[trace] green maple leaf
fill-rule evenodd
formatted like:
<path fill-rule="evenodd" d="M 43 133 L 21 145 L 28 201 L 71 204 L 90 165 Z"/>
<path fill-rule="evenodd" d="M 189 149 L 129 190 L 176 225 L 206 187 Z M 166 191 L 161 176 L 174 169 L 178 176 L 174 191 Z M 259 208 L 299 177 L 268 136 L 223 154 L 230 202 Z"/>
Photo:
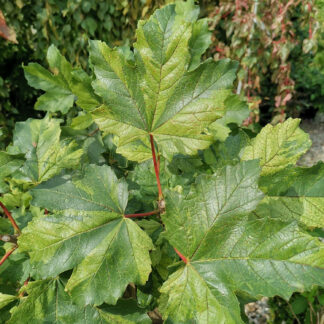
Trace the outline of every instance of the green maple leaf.
<path fill-rule="evenodd" d="M 223 117 L 217 120 L 211 124 L 208 128 L 211 132 L 213 134 L 214 138 L 221 141 L 225 141 L 231 131 L 231 129 L 226 125 L 230 124 L 234 124 L 241 125 L 245 119 L 249 117 L 249 109 L 247 103 L 238 96 L 236 95 L 231 95 L 226 99 L 225 104 L 226 109 Z"/>
<path fill-rule="evenodd" d="M 4 179 L 10 175 L 16 170 L 23 164 L 24 160 L 20 158 L 13 155 L 9 155 L 8 153 L 4 152 L 0 152 L 0 193 L 3 193 L 7 191 L 8 187 L 6 183 L 5 184 Z"/>
<path fill-rule="evenodd" d="M 54 178 L 32 190 L 34 198 L 31 204 L 46 208 L 56 214 L 33 219 L 19 238 L 19 250 L 24 251 L 29 251 L 36 274 L 43 278 L 56 275 L 69 269 L 74 268 L 72 275 L 67 284 L 66 288 L 71 294 L 73 299 L 80 304 L 102 304 L 104 301 L 114 305 L 129 283 L 145 284 L 151 269 L 151 263 L 149 253 L 154 247 L 150 238 L 131 220 L 124 217 L 124 211 L 126 207 L 128 198 L 127 185 L 124 180 L 118 180 L 110 167 L 90 165 L 85 170 L 83 177 L 68 179 L 61 177 Z"/>
<path fill-rule="evenodd" d="M 239 155 L 240 151 L 246 147 L 250 143 L 250 139 L 248 135 L 244 131 L 240 130 L 237 134 L 228 136 L 224 142 L 217 142 L 209 147 L 208 149 L 202 152 L 203 157 L 203 161 L 214 171 L 215 171 L 221 167 L 228 165 L 234 165 L 240 161 Z"/>
<path fill-rule="evenodd" d="M 309 139 L 309 135 L 302 131 L 299 127 L 300 119 L 293 119 L 289 118 L 288 120 L 275 126 L 269 124 L 263 128 L 259 134 L 252 140 L 250 145 L 245 148 L 242 153 L 242 160 L 259 159 L 262 167 L 262 175 L 272 174 L 281 170 L 291 164 L 295 164 L 300 157 L 302 155 L 310 148 L 311 142 Z"/>
<path fill-rule="evenodd" d="M 61 172 L 62 168 L 77 168 L 84 150 L 78 149 L 76 142 L 72 140 L 60 140 L 61 129 L 60 128 L 60 120 L 50 119 L 48 116 L 41 120 L 29 119 L 24 122 L 17 122 L 15 128 L 13 138 L 13 146 L 8 149 L 12 152 L 25 155 L 26 161 L 12 176 L 16 181 L 36 184 L 47 180 Z"/>
<path fill-rule="evenodd" d="M 96 307 L 86 306 L 86 307 L 75 305 L 68 294 L 64 290 L 64 285 L 60 279 L 48 279 L 31 282 L 25 287 L 20 290 L 28 293 L 28 296 L 23 298 L 19 305 L 12 309 L 12 316 L 8 323 L 9 324 L 33 323 L 38 324 L 48 323 L 63 324 L 75 323 L 94 324 L 114 323 L 119 324 L 132 324 L 137 323 L 136 317 L 145 319 L 145 315 L 139 314 L 132 314 L 128 309 L 124 309 L 124 314 L 118 314 L 113 308 L 109 311 L 103 310 Z M 132 320 L 127 320 L 129 316 Z"/>
<path fill-rule="evenodd" d="M 315 238 L 302 232 L 295 222 L 289 223 L 267 218 L 256 218 L 251 213 L 263 196 L 257 188 L 257 182 L 259 171 L 256 161 L 247 161 L 234 166 L 229 166 L 220 170 L 214 175 L 199 177 L 196 184 L 188 195 L 170 194 L 167 199 L 167 212 L 162 216 L 166 229 L 165 236 L 171 244 L 186 257 L 187 263 L 171 275 L 161 288 L 160 310 L 165 318 L 169 318 L 176 323 L 241 323 L 239 303 L 235 293 L 242 292 L 255 298 L 278 295 L 288 299 L 293 291 L 308 289 L 315 284 L 324 284 L 324 246 Z"/>
<path fill-rule="evenodd" d="M 91 86 L 91 78 L 81 69 L 73 69 L 70 63 L 62 56 L 54 45 L 51 45 L 48 50 L 47 55 L 48 62 L 53 74 L 37 63 L 31 63 L 27 66 L 24 67 L 25 76 L 30 86 L 47 92 L 39 97 L 35 105 L 35 109 L 53 112 L 59 111 L 66 114 L 73 105 L 74 101 L 81 107 L 85 109 L 90 109 L 98 106 L 100 102 L 98 97 L 95 95 Z"/>
<path fill-rule="evenodd" d="M 207 39 L 206 33 L 202 23 L 197 19 L 199 11 L 190 1 L 185 3 L 180 2 L 168 5 L 157 11 L 146 21 L 140 21 L 136 34 L 137 40 L 134 46 L 134 52 L 124 50 L 120 48 L 111 48 L 103 42 L 97 41 L 90 42 L 90 60 L 96 79 L 92 84 L 96 94 L 102 97 L 104 104 L 91 112 L 94 120 L 104 132 L 117 135 L 117 152 L 131 160 L 142 161 L 151 158 L 149 135 L 153 135 L 158 146 L 163 155 L 169 158 L 176 153 L 193 154 L 209 146 L 214 138 L 206 133 L 206 127 L 225 114 L 225 101 L 230 94 L 238 63 L 227 59 L 216 62 L 210 59 L 197 66 L 202 50 L 198 50 L 199 38 Z"/>
<path fill-rule="evenodd" d="M 260 185 L 267 195 L 262 204 L 257 208 L 256 213 L 260 216 L 268 216 L 282 219 L 283 220 L 297 220 L 311 227 L 324 227 L 324 163 L 320 163 L 310 168 L 287 168 L 278 173 L 267 176 L 261 178 Z"/>
<path fill-rule="evenodd" d="M 151 161 L 146 161 L 135 166 L 134 170 L 128 173 L 128 179 L 132 181 L 133 188 L 132 193 L 138 199 L 145 202 L 156 201 L 156 197 L 158 196 L 158 191 L 156 183 L 156 178 L 155 174 L 154 167 Z M 160 181 L 162 188 L 172 188 L 177 185 L 181 185 L 185 186 L 189 182 L 188 177 L 184 174 L 179 175 L 170 171 L 170 164 L 165 159 L 161 158 L 159 166 L 160 168 Z M 189 159 L 188 163 L 191 170 L 193 165 L 195 161 Z M 181 167 L 181 161 L 178 159 L 176 159 L 175 163 L 177 167 Z M 192 174 L 190 174 L 190 178 L 192 178 Z"/>

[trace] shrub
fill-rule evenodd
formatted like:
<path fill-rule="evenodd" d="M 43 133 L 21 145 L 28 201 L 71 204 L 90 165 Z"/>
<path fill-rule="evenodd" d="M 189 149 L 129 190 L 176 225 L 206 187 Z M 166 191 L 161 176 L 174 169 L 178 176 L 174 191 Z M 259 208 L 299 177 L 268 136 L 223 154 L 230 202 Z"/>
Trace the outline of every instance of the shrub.
<path fill-rule="evenodd" d="M 285 120 L 293 112 L 287 110 L 290 101 L 300 100 L 299 96 L 311 86 L 295 73 L 291 74 L 292 67 L 297 73 L 306 74 L 309 68 L 309 60 L 314 58 L 317 41 L 316 34 L 319 26 L 316 15 L 317 9 L 314 1 L 267 1 L 239 0 L 237 1 L 220 1 L 211 13 L 213 34 L 214 38 L 212 50 L 216 59 L 227 57 L 240 61 L 238 76 L 237 93 L 243 92 L 247 96 L 251 111 L 251 116 L 245 123 L 259 122 L 260 117 L 263 124 L 271 120 L 275 123 Z M 306 110 L 308 105 L 298 105 Z M 295 108 L 296 101 L 289 107 Z M 317 90 L 313 85 L 312 90 Z"/>
<path fill-rule="evenodd" d="M 3 249 L 0 305 L 2 318 L 10 323 L 150 323 L 153 319 L 173 323 L 242 323 L 240 311 L 244 302 L 263 296 L 279 296 L 288 299 L 293 292 L 324 284 L 324 270 L 323 245 L 310 229 L 323 226 L 323 190 L 324 164 L 320 163 L 312 168 L 302 168 L 295 166 L 297 160 L 311 145 L 309 138 L 299 127 L 299 119 L 290 119 L 276 126 L 266 125 L 256 137 L 251 138 L 246 130 L 238 127 L 249 114 L 247 104 L 231 92 L 238 64 L 228 59 L 216 61 L 209 59 L 202 62 L 200 58 L 209 44 L 207 20 L 197 20 L 199 9 L 190 1 L 167 5 L 139 23 L 133 51 L 125 47 L 112 48 L 102 41 L 90 41 L 90 55 L 91 77 L 80 69 L 74 69 L 53 45 L 48 50 L 48 60 L 52 73 L 34 62 L 24 68 L 29 84 L 46 92 L 36 102 L 36 108 L 47 111 L 45 118 L 16 123 L 12 144 L 0 155 L 2 208 L 8 219 L 1 219 Z M 75 102 L 84 112 L 61 127 L 62 120 L 51 117 L 56 112 L 66 113 Z"/>

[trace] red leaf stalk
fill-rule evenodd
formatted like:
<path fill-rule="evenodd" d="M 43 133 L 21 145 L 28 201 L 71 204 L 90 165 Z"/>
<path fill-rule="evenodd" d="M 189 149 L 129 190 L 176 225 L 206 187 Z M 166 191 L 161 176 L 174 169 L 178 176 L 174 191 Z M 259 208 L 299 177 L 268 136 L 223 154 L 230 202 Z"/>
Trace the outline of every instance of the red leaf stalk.
<path fill-rule="evenodd" d="M 155 210 L 155 211 L 143 213 L 132 214 L 128 214 L 124 215 L 125 218 L 129 218 L 144 217 L 157 214 L 159 213 L 159 210 Z"/>
<path fill-rule="evenodd" d="M 23 286 L 27 286 L 30 279 L 30 277 L 28 277 L 25 281 L 23 285 Z M 25 293 L 24 291 L 20 293 L 19 295 L 20 299 L 22 297 L 24 297 Z"/>
<path fill-rule="evenodd" d="M 188 262 L 187 258 L 180 253 L 175 247 L 174 249 L 175 251 L 184 263 L 187 264 Z"/>
<path fill-rule="evenodd" d="M 21 234 L 21 231 L 11 214 L 8 210 L 1 201 L 0 204 L 0 205 L 4 212 L 6 216 L 7 216 L 13 227 L 18 233 L 19 234 Z"/>
<path fill-rule="evenodd" d="M 5 254 L 0 261 L 0 267 L 8 258 L 17 248 L 17 246 L 15 246 Z"/>
<path fill-rule="evenodd" d="M 159 200 L 161 200 L 163 199 L 163 195 L 160 180 L 159 173 L 159 169 L 156 157 L 153 135 L 150 134 L 150 138 L 152 154 L 154 166 L 157 183 L 159 195 Z"/>

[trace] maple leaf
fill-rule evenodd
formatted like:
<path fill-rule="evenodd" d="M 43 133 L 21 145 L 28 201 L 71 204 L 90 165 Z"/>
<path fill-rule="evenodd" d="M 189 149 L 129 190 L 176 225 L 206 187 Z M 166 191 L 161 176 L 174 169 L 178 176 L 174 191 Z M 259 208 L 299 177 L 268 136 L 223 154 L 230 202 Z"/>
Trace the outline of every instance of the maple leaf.
<path fill-rule="evenodd" d="M 133 196 L 137 197 L 141 201 L 149 202 L 150 201 L 156 201 L 156 197 L 158 196 L 158 189 L 156 185 L 155 171 L 153 165 L 151 161 L 146 161 L 135 166 L 134 170 L 128 173 L 128 178 L 133 186 L 132 190 L 130 190 Z M 171 188 L 177 186 L 177 185 L 186 186 L 190 179 L 192 182 L 192 174 L 189 176 L 183 173 L 181 175 L 177 174 L 176 170 L 169 170 L 173 167 L 162 157 L 159 164 L 160 174 L 160 178 L 161 186 L 167 188 Z M 182 167 L 180 157 L 177 157 L 173 163 L 179 168 Z M 192 158 L 187 161 L 190 171 L 195 162 Z"/>
<path fill-rule="evenodd" d="M 279 218 L 283 220 L 296 220 L 310 227 L 324 227 L 324 164 L 320 162 L 316 165 L 310 168 L 294 167 L 287 168 L 277 173 L 260 178 L 260 186 L 267 195 L 263 201 L 258 207 L 256 212 L 259 216 Z"/>
<path fill-rule="evenodd" d="M 12 178 L 19 182 L 23 182 L 36 184 L 47 180 L 61 172 L 62 168 L 74 168 L 78 167 L 83 150 L 77 148 L 76 142 L 72 140 L 60 140 L 61 129 L 60 128 L 60 120 L 50 119 L 47 115 L 43 120 L 29 119 L 24 122 L 16 122 L 13 138 L 13 145 L 8 148 L 8 151 L 17 154 L 24 154 L 26 159 L 25 163 L 17 170 L 12 174 Z"/>
<path fill-rule="evenodd" d="M 117 142 L 117 152 L 132 160 L 141 161 L 151 158 L 149 135 L 153 135 L 158 146 L 163 155 L 169 158 L 176 153 L 192 154 L 211 145 L 213 137 L 205 133 L 206 127 L 225 114 L 225 101 L 230 94 L 238 63 L 227 59 L 216 62 L 210 59 L 197 66 L 202 51 L 198 49 L 201 36 L 205 41 L 207 24 L 197 21 L 199 11 L 191 0 L 186 3 L 179 2 L 168 5 L 157 11 L 146 21 L 140 21 L 136 32 L 137 40 L 134 46 L 134 52 L 120 48 L 111 48 L 101 41 L 90 41 L 90 60 L 96 79 L 92 84 L 96 94 L 102 97 L 104 104 L 91 112 L 94 120 L 105 133 L 112 133 L 118 136 Z"/>
<path fill-rule="evenodd" d="M 27 66 L 24 67 L 24 73 L 29 85 L 37 89 L 40 89 L 47 92 L 39 97 L 35 105 L 35 109 L 53 112 L 59 111 L 66 114 L 73 104 L 76 99 L 76 104 L 85 109 L 92 109 L 100 104 L 99 98 L 95 95 L 91 86 L 91 78 L 81 69 L 73 69 L 70 63 L 60 53 L 54 45 L 52 45 L 48 48 L 47 59 L 49 65 L 53 72 L 53 74 L 37 63 L 31 63 Z"/>
<path fill-rule="evenodd" d="M 257 188 L 259 169 L 256 161 L 248 161 L 223 168 L 213 175 L 202 176 L 198 177 L 196 184 L 187 196 L 172 193 L 167 196 L 167 211 L 162 217 L 166 230 L 164 237 L 186 258 L 187 263 L 171 275 L 161 288 L 160 309 L 165 319 L 169 318 L 177 323 L 187 323 L 191 321 L 198 323 L 241 323 L 239 303 L 235 293 L 242 292 L 254 298 L 278 295 L 288 299 L 293 292 L 308 289 L 315 284 L 324 284 L 324 246 L 315 238 L 301 231 L 295 222 L 289 223 L 267 218 L 256 218 L 251 214 L 262 197 L 262 193 Z"/>
<path fill-rule="evenodd" d="M 137 310 L 138 314 L 131 312 L 127 307 L 121 315 L 118 309 L 116 312 L 113 308 L 105 310 L 90 306 L 86 307 L 75 305 L 68 294 L 64 290 L 64 286 L 62 280 L 58 279 L 37 280 L 39 281 L 30 282 L 27 286 L 22 288 L 20 292 L 27 292 L 28 296 L 24 297 L 17 307 L 12 308 L 12 316 L 7 324 L 14 324 L 33 323 L 37 324 L 46 323 L 65 324 L 69 323 L 108 324 L 112 323 L 121 324 L 133 324 L 137 322 L 136 319 L 143 320 L 143 323 L 147 323 L 148 318 L 146 314 L 142 314 Z"/>
<path fill-rule="evenodd" d="M 243 130 L 239 130 L 237 134 L 232 134 L 226 138 L 225 142 L 217 142 L 212 145 L 206 150 L 202 151 L 203 161 L 214 171 L 218 171 L 216 170 L 227 165 L 235 165 L 240 161 L 239 154 L 250 142 L 250 138 Z"/>
<path fill-rule="evenodd" d="M 237 95 L 233 94 L 226 99 L 224 105 L 225 103 L 225 113 L 223 117 L 217 120 L 210 125 L 209 125 L 208 129 L 213 135 L 215 140 L 225 141 L 231 132 L 231 129 L 226 125 L 230 124 L 234 124 L 241 125 L 245 119 L 249 117 L 249 109 L 247 103 L 241 98 Z"/>
<path fill-rule="evenodd" d="M 242 152 L 242 159 L 245 160 L 255 159 L 259 158 L 262 169 L 262 175 L 271 174 L 279 171 L 291 164 L 295 164 L 300 157 L 302 155 L 310 148 L 311 144 L 308 134 L 302 131 L 299 127 L 300 119 L 295 119 L 289 118 L 283 123 L 273 126 L 269 124 L 262 129 L 261 131 Z"/>
<path fill-rule="evenodd" d="M 6 152 L 1 152 L 0 150 L 0 193 L 3 193 L 7 191 L 8 187 L 6 183 L 5 184 L 4 179 L 10 175 L 22 165 L 24 161 L 22 158 L 12 155 L 10 155 Z"/>
<path fill-rule="evenodd" d="M 74 267 L 73 273 L 67 284 L 66 289 L 71 293 L 73 300 L 81 304 L 95 304 L 99 305 L 105 302 L 114 305 L 129 283 L 145 284 L 151 269 L 151 263 L 149 253 L 154 247 L 150 238 L 130 219 L 124 217 L 124 211 L 126 207 L 128 198 L 127 185 L 124 180 L 118 180 L 110 167 L 102 166 L 88 165 L 82 177 L 74 177 L 70 179 L 63 177 L 54 178 L 32 190 L 33 200 L 32 205 L 46 208 L 56 214 L 33 219 L 24 230 L 19 239 L 19 250 L 28 251 L 36 273 L 40 277 L 45 278 L 56 275 Z"/>

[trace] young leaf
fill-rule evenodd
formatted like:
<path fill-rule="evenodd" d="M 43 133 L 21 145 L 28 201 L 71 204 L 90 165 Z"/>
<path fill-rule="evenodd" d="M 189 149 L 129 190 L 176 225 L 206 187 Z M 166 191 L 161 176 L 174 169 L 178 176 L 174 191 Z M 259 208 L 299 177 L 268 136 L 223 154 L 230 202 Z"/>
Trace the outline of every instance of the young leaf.
<path fill-rule="evenodd" d="M 258 219 L 249 213 L 254 209 L 262 196 L 257 187 L 258 168 L 255 161 L 247 161 L 232 167 L 226 167 L 214 175 L 199 177 L 190 194 L 185 197 L 172 193 L 167 200 L 167 212 L 162 216 L 166 229 L 165 237 L 187 259 L 187 264 L 171 275 L 161 288 L 160 309 L 165 319 L 169 318 L 177 323 L 188 323 L 191 319 L 198 323 L 241 323 L 239 303 L 235 295 L 238 290 L 254 297 L 279 295 L 288 299 L 293 291 L 309 289 L 313 284 L 324 284 L 324 247 L 318 240 L 300 231 L 296 223 L 289 223 L 266 218 Z"/>
<path fill-rule="evenodd" d="M 13 178 L 18 181 L 36 184 L 49 179 L 60 172 L 64 168 L 75 168 L 79 166 L 79 162 L 83 151 L 79 149 L 74 141 L 68 140 L 64 140 L 60 141 L 60 134 L 61 132 L 59 120 L 51 119 L 47 116 L 43 120 L 29 119 L 25 122 L 20 122 L 16 123 L 13 139 L 13 146 L 9 149 L 15 153 L 25 154 L 26 160 L 22 167 L 14 173 Z"/>
<path fill-rule="evenodd" d="M 0 152 L 0 193 L 2 193 L 6 192 L 8 187 L 4 180 L 7 177 L 20 167 L 23 163 L 23 159 L 17 157 L 9 154 L 5 152 Z"/>
<path fill-rule="evenodd" d="M 134 324 L 136 321 L 127 320 L 127 317 L 102 310 L 93 306 L 82 307 L 75 305 L 69 296 L 64 290 L 64 287 L 60 279 L 49 279 L 45 280 L 41 280 L 30 283 L 20 291 L 28 292 L 28 296 L 23 298 L 19 305 L 12 310 L 12 316 L 8 323 L 9 324 L 18 324 L 33 323 L 37 324 L 46 323 L 68 324 L 73 323 L 96 324 L 110 323 L 123 324 Z M 124 314 L 127 315 L 127 309 Z"/>
<path fill-rule="evenodd" d="M 248 135 L 244 131 L 240 130 L 237 134 L 228 136 L 225 142 L 217 142 L 209 147 L 208 149 L 202 152 L 203 156 L 203 160 L 209 165 L 211 169 L 215 171 L 218 169 L 227 165 L 234 165 L 240 161 L 239 156 L 240 151 L 250 143 L 250 139 Z"/>
<path fill-rule="evenodd" d="M 97 79 L 92 83 L 96 93 L 103 98 L 104 105 L 91 112 L 94 120 L 105 133 L 113 133 L 119 137 L 117 152 L 123 154 L 129 159 L 139 161 L 145 160 L 137 153 L 136 148 L 142 147 L 141 152 L 148 146 L 149 133 L 153 135 L 163 155 L 169 158 L 175 153 L 192 154 L 209 146 L 212 140 L 210 136 L 203 134 L 205 128 L 211 123 L 224 115 L 225 107 L 224 102 L 231 93 L 232 84 L 235 78 L 237 63 L 227 59 L 216 62 L 208 60 L 201 64 L 195 70 L 189 71 L 191 60 L 196 61 L 198 57 L 194 50 L 199 31 L 205 32 L 196 26 L 198 12 L 192 1 L 185 3 L 178 2 L 168 5 L 154 13 L 149 20 L 140 22 L 137 31 L 137 41 L 134 45 L 134 56 L 128 54 L 117 48 L 112 49 L 100 41 L 91 41 L 90 46 L 90 61 Z M 134 149 L 134 142 L 140 143 Z M 146 158 L 150 157 L 149 153 Z"/>
<path fill-rule="evenodd" d="M 131 192 L 133 196 L 147 203 L 154 201 L 156 201 L 156 197 L 158 196 L 158 190 L 156 184 L 156 179 L 153 165 L 151 161 L 146 161 L 135 166 L 134 170 L 128 173 L 129 179 L 132 181 L 133 189 Z M 185 186 L 189 181 L 187 175 L 183 174 L 180 176 L 171 172 L 169 168 L 170 164 L 162 157 L 159 164 L 160 170 L 160 180 L 162 188 L 171 188 L 177 185 Z M 174 163 L 179 167 L 182 161 L 181 161 L 179 157 Z M 189 160 L 190 167 L 192 170 L 193 163 L 196 161 Z M 192 173 L 190 176 L 192 177 Z"/>
<path fill-rule="evenodd" d="M 191 58 L 190 67 L 189 65 L 189 70 L 194 70 L 200 63 L 201 55 L 207 50 L 211 43 L 211 33 L 208 29 L 208 20 L 206 19 L 200 19 L 194 23 L 193 26 L 191 39 L 190 39 L 189 43 Z M 187 0 L 187 4 L 191 3 Z"/>
<path fill-rule="evenodd" d="M 290 118 L 283 123 L 273 126 L 269 124 L 263 128 L 259 134 L 251 141 L 251 145 L 247 146 L 243 151 L 242 156 L 242 160 L 259 159 L 262 169 L 262 175 L 272 174 L 281 170 L 291 164 L 295 164 L 301 155 L 302 155 L 311 147 L 311 142 L 309 139 L 309 135 L 303 132 L 299 127 L 300 119 L 292 119 Z"/>
<path fill-rule="evenodd" d="M 224 116 L 214 122 L 208 127 L 209 131 L 213 134 L 214 138 L 224 142 L 231 130 L 227 125 L 233 123 L 239 125 L 241 125 L 245 119 L 249 116 L 249 109 L 247 103 L 238 96 L 236 95 L 232 95 L 227 98 L 225 102 L 226 110 Z"/>
<path fill-rule="evenodd" d="M 304 224 L 311 227 L 324 227 L 324 164 L 320 163 L 310 168 L 288 168 L 270 176 L 261 177 L 260 186 L 268 195 L 260 206 L 257 207 L 256 213 L 260 216 L 268 216 L 278 218 L 287 221 L 295 219 Z"/>
<path fill-rule="evenodd" d="M 65 114 L 73 105 L 74 102 L 77 98 L 77 104 L 84 109 L 90 109 L 100 105 L 97 97 L 93 92 L 91 85 L 91 79 L 82 69 L 73 69 L 70 63 L 62 56 L 54 45 L 51 45 L 48 50 L 47 54 L 47 58 L 49 65 L 53 72 L 53 74 L 38 64 L 36 63 L 30 63 L 29 65 L 24 67 L 25 76 L 30 86 L 47 92 L 39 97 L 35 105 L 35 109 L 53 112 L 60 111 Z"/>
<path fill-rule="evenodd" d="M 2 309 L 2 308 L 16 300 L 17 300 L 17 297 L 16 296 L 0 293 L 0 309 Z"/>
<path fill-rule="evenodd" d="M 117 178 L 110 167 L 90 165 L 85 168 L 83 177 L 70 180 L 59 177 L 42 184 L 31 191 L 34 197 L 33 204 L 55 212 L 55 214 L 33 219 L 19 238 L 19 249 L 30 253 L 32 263 L 37 274 L 43 278 L 56 275 L 75 266 L 73 273 L 66 286 L 75 301 L 81 304 L 95 304 L 99 305 L 106 302 L 114 305 L 130 282 L 144 285 L 151 270 L 151 264 L 149 253 L 154 247 L 149 237 L 131 220 L 124 217 L 124 211 L 126 207 L 128 195 L 126 182 Z"/>
<path fill-rule="evenodd" d="M 76 130 L 82 130 L 88 128 L 93 122 L 91 115 L 88 113 L 87 113 L 83 115 L 80 115 L 72 119 L 71 128 L 75 129 Z"/>

